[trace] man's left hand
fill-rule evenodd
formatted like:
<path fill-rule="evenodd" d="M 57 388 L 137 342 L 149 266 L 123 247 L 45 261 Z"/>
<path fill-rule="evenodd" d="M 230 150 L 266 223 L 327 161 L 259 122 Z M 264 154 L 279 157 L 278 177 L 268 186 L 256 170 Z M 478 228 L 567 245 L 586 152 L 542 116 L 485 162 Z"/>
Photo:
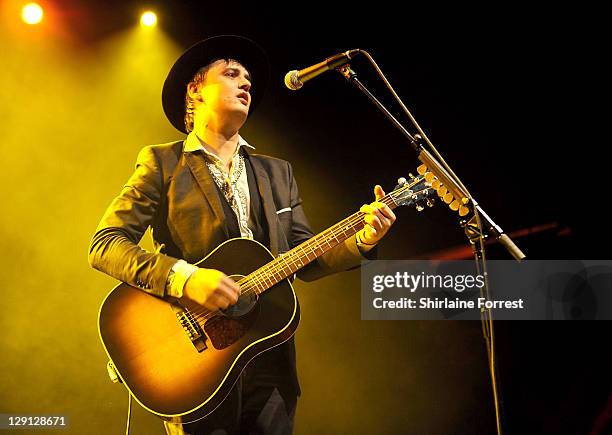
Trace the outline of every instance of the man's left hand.
<path fill-rule="evenodd" d="M 380 185 L 375 185 L 374 192 L 376 200 L 369 205 L 365 204 L 360 208 L 361 212 L 365 213 L 364 220 L 366 224 L 364 228 L 357 234 L 358 240 L 367 245 L 374 245 L 378 243 L 387 232 L 396 219 L 396 217 L 392 210 L 385 204 L 378 201 L 385 196 L 385 192 Z"/>

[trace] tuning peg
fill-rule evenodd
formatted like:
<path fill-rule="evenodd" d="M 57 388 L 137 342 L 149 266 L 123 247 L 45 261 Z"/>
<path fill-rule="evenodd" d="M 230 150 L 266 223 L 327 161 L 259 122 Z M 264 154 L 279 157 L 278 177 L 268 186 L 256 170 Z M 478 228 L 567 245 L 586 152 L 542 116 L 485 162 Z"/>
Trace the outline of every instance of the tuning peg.
<path fill-rule="evenodd" d="M 402 186 L 406 184 L 407 184 L 407 182 L 406 178 L 402 177 L 399 177 L 397 181 L 398 185 Z M 409 176 L 411 175 L 410 173 Z"/>
<path fill-rule="evenodd" d="M 431 187 L 432 187 L 437 190 L 442 184 L 439 179 L 436 178 L 433 182 L 432 180 Z"/>
<path fill-rule="evenodd" d="M 449 192 L 445 194 L 442 199 L 446 204 L 450 204 L 453 200 L 454 198 L 452 194 L 452 193 Z"/>
<path fill-rule="evenodd" d="M 460 206 L 459 209 L 459 215 L 463 217 L 464 216 L 466 216 L 469 212 L 469 208 L 465 206 Z"/>
<path fill-rule="evenodd" d="M 427 167 L 424 163 L 417 168 L 418 175 L 424 175 L 427 171 L 428 168 Z"/>
<path fill-rule="evenodd" d="M 431 172 L 426 172 L 424 176 L 426 181 L 429 182 L 431 182 L 436 179 L 435 175 Z"/>
<path fill-rule="evenodd" d="M 460 205 L 459 201 L 455 200 L 451 202 L 449 206 L 451 210 L 456 211 L 458 211 L 460 206 Z"/>
<path fill-rule="evenodd" d="M 442 198 L 448 191 L 448 190 L 444 185 L 440 185 L 437 190 L 438 195 Z"/>

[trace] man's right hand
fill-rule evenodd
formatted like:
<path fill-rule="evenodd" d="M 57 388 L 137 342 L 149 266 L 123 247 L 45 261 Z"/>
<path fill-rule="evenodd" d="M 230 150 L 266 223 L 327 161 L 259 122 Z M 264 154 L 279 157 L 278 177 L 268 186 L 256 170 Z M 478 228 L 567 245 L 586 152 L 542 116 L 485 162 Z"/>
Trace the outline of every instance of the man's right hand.
<path fill-rule="evenodd" d="M 183 296 L 199 304 L 212 311 L 216 311 L 220 309 L 226 309 L 228 306 L 236 303 L 240 294 L 240 288 L 237 283 L 220 271 L 213 269 L 200 268 L 191 275 L 185 284 Z"/>

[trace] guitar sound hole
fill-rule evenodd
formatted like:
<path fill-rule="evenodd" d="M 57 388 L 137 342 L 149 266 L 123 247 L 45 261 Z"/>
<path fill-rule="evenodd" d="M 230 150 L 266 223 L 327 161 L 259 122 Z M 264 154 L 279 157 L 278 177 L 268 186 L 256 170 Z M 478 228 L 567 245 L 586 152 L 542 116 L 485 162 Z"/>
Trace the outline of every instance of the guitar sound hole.
<path fill-rule="evenodd" d="M 251 292 L 247 294 L 241 294 L 236 304 L 230 306 L 226 309 L 220 310 L 226 317 L 235 318 L 243 316 L 250 312 L 254 307 L 257 301 L 257 295 Z"/>

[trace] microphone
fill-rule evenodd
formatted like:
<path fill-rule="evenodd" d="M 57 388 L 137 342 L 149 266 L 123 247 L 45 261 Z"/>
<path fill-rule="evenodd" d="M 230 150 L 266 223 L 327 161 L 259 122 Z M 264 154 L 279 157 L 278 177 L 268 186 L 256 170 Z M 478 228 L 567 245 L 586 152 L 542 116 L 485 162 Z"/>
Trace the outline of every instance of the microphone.
<path fill-rule="evenodd" d="M 328 70 L 337 68 L 347 63 L 361 51 L 358 49 L 353 49 L 333 56 L 328 58 L 324 61 L 306 68 L 299 70 L 294 70 L 290 71 L 285 75 L 284 82 L 287 88 L 291 90 L 297 90 L 301 88 L 305 82 L 319 75 Z"/>

